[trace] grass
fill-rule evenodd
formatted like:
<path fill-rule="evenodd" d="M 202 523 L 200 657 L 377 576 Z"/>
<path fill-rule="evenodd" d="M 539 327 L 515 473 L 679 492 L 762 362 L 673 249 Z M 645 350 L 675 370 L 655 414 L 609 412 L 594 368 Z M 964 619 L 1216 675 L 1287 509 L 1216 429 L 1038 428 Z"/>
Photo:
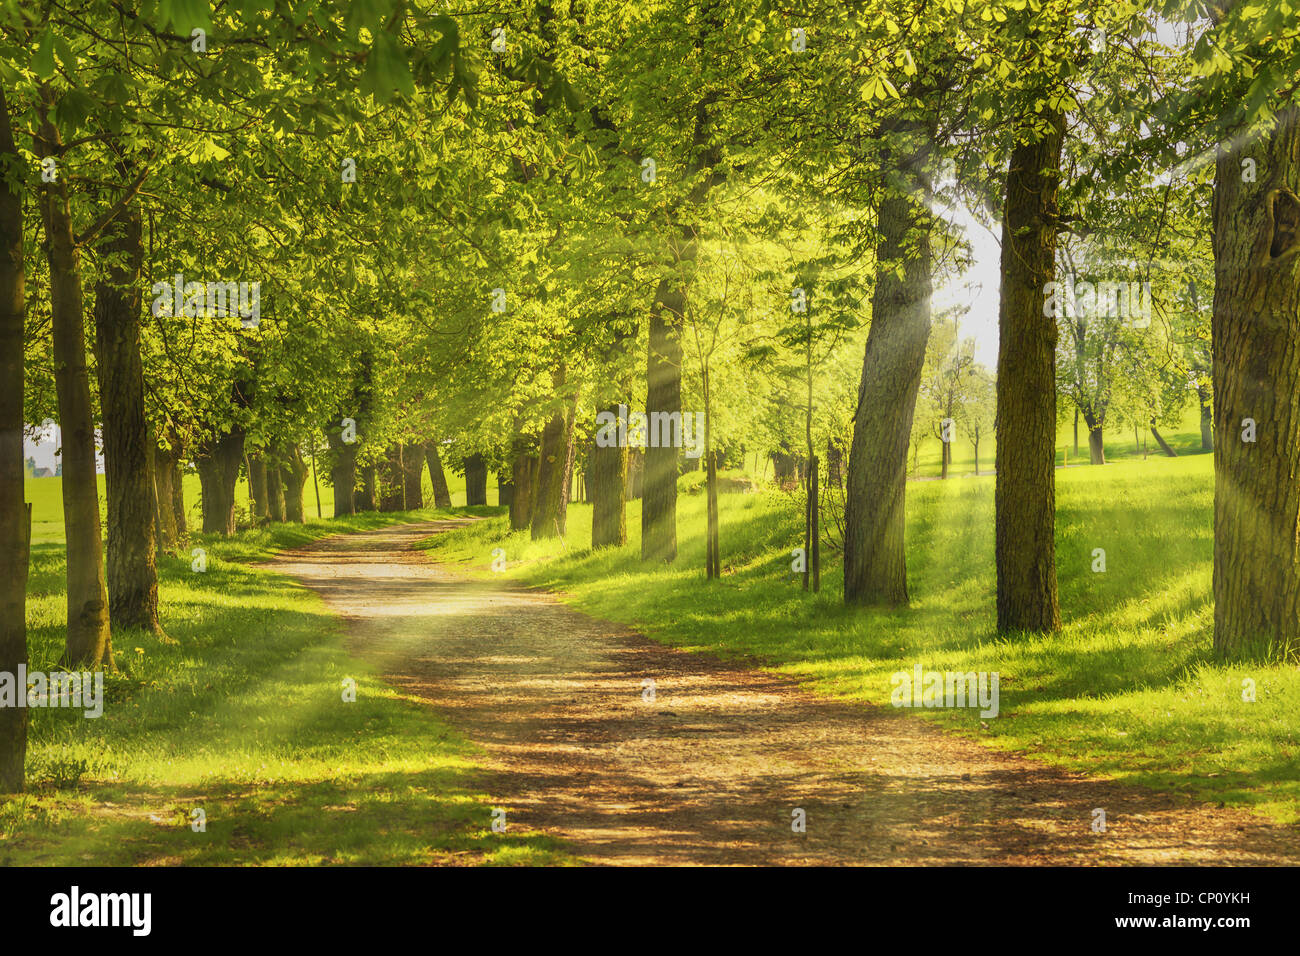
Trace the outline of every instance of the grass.
<path fill-rule="evenodd" d="M 242 563 L 325 534 L 440 514 L 431 510 L 247 532 L 228 540 L 196 536 L 192 543 L 208 550 L 207 573 L 192 573 L 188 557 L 163 559 L 159 572 L 163 623 L 174 645 L 136 631 L 114 634 L 118 672 L 106 676 L 104 716 L 85 720 L 79 710 L 32 709 L 28 794 L 0 802 L 0 865 L 289 864 L 558 863 L 570 860 L 550 839 L 527 833 L 491 833 L 491 807 L 474 785 L 478 751 L 428 708 L 405 699 L 344 650 L 340 625 L 315 594 L 272 572 Z M 62 648 L 66 616 L 62 543 L 34 544 L 28 609 L 31 669 L 53 670 Z M 356 702 L 343 702 L 343 679 L 356 681 Z M 205 833 L 190 826 L 195 808 L 205 813 Z"/>
<path fill-rule="evenodd" d="M 639 559 L 639 501 L 629 507 L 627 547 L 590 551 L 590 506 L 570 505 L 567 540 L 532 542 L 526 533 L 510 533 L 504 517 L 477 523 L 426 543 L 434 558 L 489 576 L 492 548 L 506 549 L 506 577 L 560 591 L 582 611 L 631 625 L 668 645 L 756 662 L 793 676 L 821 692 L 878 705 L 889 705 L 892 673 L 913 669 L 999 672 L 1002 712 L 984 728 L 975 710 L 939 709 L 912 712 L 993 746 L 1029 752 L 1043 761 L 1217 802 L 1251 807 L 1281 822 L 1300 822 L 1300 669 L 1293 664 L 1223 665 L 1211 656 L 1212 455 L 1193 455 L 1057 470 L 1057 561 L 1064 629 L 1054 636 L 999 637 L 994 627 L 993 476 L 909 483 L 907 501 L 908 574 L 913 606 L 899 611 L 847 609 L 842 605 L 842 570 L 837 556 L 826 556 L 821 594 L 808 595 L 791 569 L 791 551 L 802 543 L 801 504 L 778 492 L 724 495 L 719 500 L 724 577 L 705 583 L 704 496 L 679 496 L 677 562 L 669 567 L 646 567 Z M 1094 548 L 1105 550 L 1106 572 L 1094 572 Z M 1254 681 L 1256 701 L 1242 700 L 1245 679 Z M 1180 435 L 1176 447 L 1193 445 L 1191 436 Z"/>

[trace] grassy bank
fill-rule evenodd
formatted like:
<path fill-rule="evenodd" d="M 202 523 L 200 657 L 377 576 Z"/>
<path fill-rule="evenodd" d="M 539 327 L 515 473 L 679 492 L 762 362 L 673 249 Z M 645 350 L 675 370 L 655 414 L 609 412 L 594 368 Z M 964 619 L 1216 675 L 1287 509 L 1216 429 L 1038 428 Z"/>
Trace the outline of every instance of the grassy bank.
<path fill-rule="evenodd" d="M 590 507 L 570 505 L 567 540 L 533 542 L 495 517 L 428 542 L 432 556 L 487 576 L 496 546 L 507 551 L 506 577 L 559 590 L 585 612 L 629 624 L 670 645 L 761 662 L 827 693 L 888 707 L 893 673 L 921 664 L 926 670 L 999 672 L 1002 713 L 984 727 L 974 710 L 914 710 L 991 746 L 1026 751 L 1047 762 L 1259 810 L 1280 821 L 1300 821 L 1300 669 L 1293 665 L 1224 666 L 1211 656 L 1212 456 L 1196 455 L 1057 470 L 1057 557 L 1064 630 L 1049 637 L 1001 638 L 994 632 L 993 477 L 909 483 L 907 504 L 908 566 L 912 607 L 901 612 L 844 608 L 839 556 L 827 555 L 821 594 L 805 594 L 791 568 L 791 550 L 802 543 L 800 502 L 778 492 L 723 495 L 720 506 L 724 577 L 711 585 L 704 582 L 704 496 L 679 497 L 677 562 L 672 567 L 646 567 L 639 559 L 639 502 L 628 508 L 629 546 L 590 552 Z M 1094 571 L 1094 549 L 1105 549 L 1105 572 Z M 1243 701 L 1245 679 L 1254 681 L 1256 701 Z"/>
<path fill-rule="evenodd" d="M 558 862 L 566 859 L 549 840 L 525 834 L 490 832 L 491 808 L 473 783 L 477 751 L 427 708 L 405 700 L 345 651 L 339 623 L 315 594 L 270 571 L 243 563 L 325 534 L 436 515 L 429 511 L 400 515 L 375 515 L 242 534 L 230 540 L 193 539 L 208 552 L 207 572 L 193 573 L 189 557 L 164 559 L 159 571 L 163 625 L 175 644 L 130 631 L 113 635 L 119 673 L 107 675 L 103 717 L 87 720 L 79 710 L 33 709 L 29 755 L 29 793 L 0 803 L 0 865 L 241 864 L 377 864 Z M 62 649 L 65 614 L 63 543 L 34 545 L 28 609 L 32 669 L 53 670 Z M 196 807 L 206 815 L 206 832 L 195 832 L 190 823 Z M 356 702 L 343 702 L 343 679 L 356 681 Z"/>

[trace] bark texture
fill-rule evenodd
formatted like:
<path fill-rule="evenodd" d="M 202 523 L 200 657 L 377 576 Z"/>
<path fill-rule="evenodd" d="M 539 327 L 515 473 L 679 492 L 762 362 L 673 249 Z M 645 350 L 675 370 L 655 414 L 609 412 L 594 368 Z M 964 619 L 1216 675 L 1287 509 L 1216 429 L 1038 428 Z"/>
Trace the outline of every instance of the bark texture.
<path fill-rule="evenodd" d="M 1058 196 L 1064 123 L 1060 114 L 1044 114 L 1048 129 L 1032 142 L 1015 146 L 1009 163 L 1003 221 L 999 323 L 1000 333 L 996 401 L 995 557 L 997 572 L 997 619 L 999 630 L 1053 631 L 1060 627 L 1054 543 L 1057 320 L 1044 316 L 1045 289 L 1054 277 L 1058 219 Z"/>
<path fill-rule="evenodd" d="M 1300 659 L 1300 215 L 1300 117 L 1293 108 L 1280 113 L 1271 132 L 1242 142 L 1218 156 L 1213 201 L 1215 284 L 1212 324 L 1215 442 L 1214 563 L 1215 651 L 1225 659 Z M 1242 183 L 1242 162 L 1255 159 L 1259 182 Z M 1253 437 L 1246 419 L 1254 423 Z"/>

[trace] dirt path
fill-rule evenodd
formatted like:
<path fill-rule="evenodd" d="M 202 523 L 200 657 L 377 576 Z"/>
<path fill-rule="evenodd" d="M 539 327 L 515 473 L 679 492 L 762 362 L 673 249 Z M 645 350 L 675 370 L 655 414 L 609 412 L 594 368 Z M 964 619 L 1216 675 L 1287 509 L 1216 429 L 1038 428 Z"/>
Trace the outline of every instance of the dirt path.
<path fill-rule="evenodd" d="M 276 565 L 318 592 L 349 622 L 352 651 L 377 663 L 390 683 L 431 704 L 488 752 L 485 789 L 508 814 L 508 826 L 541 830 L 563 839 L 584 859 L 608 864 L 1225 864 L 1300 862 L 1300 834 L 1250 815 L 1050 768 L 946 734 L 907 714 L 811 695 L 786 679 L 661 646 L 621 626 L 589 618 L 545 594 L 462 578 L 411 550 L 416 541 L 460 523 L 449 520 L 330 538 L 277 558 Z M 1092 809 L 1106 810 L 1107 833 L 1091 833 Z M 806 812 L 806 833 L 792 833 L 792 810 Z M 645 679 L 655 681 L 655 702 L 642 699 Z"/>

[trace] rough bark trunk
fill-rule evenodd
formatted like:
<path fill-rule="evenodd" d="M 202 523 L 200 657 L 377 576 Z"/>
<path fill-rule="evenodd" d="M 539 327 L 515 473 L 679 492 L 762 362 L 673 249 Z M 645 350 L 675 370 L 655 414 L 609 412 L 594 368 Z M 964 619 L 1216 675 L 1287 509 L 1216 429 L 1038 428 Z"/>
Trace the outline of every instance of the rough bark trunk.
<path fill-rule="evenodd" d="M 406 510 L 415 510 L 423 508 L 422 474 L 424 469 L 424 452 L 421 445 L 410 444 L 401 446 L 402 457 L 403 483 Z"/>
<path fill-rule="evenodd" d="M 487 466 L 481 453 L 474 453 L 465 459 L 464 463 L 466 482 L 467 505 L 486 505 Z"/>
<path fill-rule="evenodd" d="M 330 452 L 330 474 L 334 492 L 334 510 L 332 515 L 336 518 L 354 514 L 356 510 L 355 498 L 357 442 L 345 443 L 342 439 L 342 418 L 334 420 L 325 431 Z"/>
<path fill-rule="evenodd" d="M 1218 156 L 1212 208 L 1215 279 L 1212 330 L 1215 441 L 1214 570 L 1215 618 L 1214 649 L 1221 656 L 1233 660 L 1281 658 L 1300 661 L 1300 439 L 1300 200 L 1291 189 L 1300 179 L 1300 115 L 1291 107 L 1279 113 L 1271 130 L 1257 137 L 1239 138 Z M 1253 159 L 1261 182 L 1242 183 L 1241 168 L 1245 158 Z"/>
<path fill-rule="evenodd" d="M 360 487 L 355 489 L 353 493 L 353 506 L 356 512 L 373 512 L 378 510 L 379 488 L 378 468 L 372 461 L 360 467 Z"/>
<path fill-rule="evenodd" d="M 557 409 L 544 426 L 541 442 L 536 498 L 531 521 L 531 540 L 555 537 L 564 534 L 560 524 L 560 504 L 564 491 L 564 472 L 567 455 L 564 412 Z"/>
<path fill-rule="evenodd" d="M 175 462 L 176 454 L 175 450 L 156 447 L 154 454 L 154 475 L 159 523 L 158 536 L 160 550 L 174 553 L 179 549 L 180 539 L 174 506 L 175 492 L 173 484 L 176 477 Z"/>
<path fill-rule="evenodd" d="M 1105 465 L 1105 460 L 1103 430 L 1104 425 L 1089 414 L 1085 419 L 1088 429 L 1088 436 L 1090 459 L 1090 465 Z"/>
<path fill-rule="evenodd" d="M 268 516 L 267 499 L 267 470 L 265 460 L 259 455 L 248 455 L 246 465 L 250 496 L 253 504 L 252 516 L 254 527 L 266 522 Z"/>
<path fill-rule="evenodd" d="M 43 182 L 40 196 L 49 272 L 55 380 L 62 438 L 62 489 L 67 550 L 67 633 L 64 663 L 70 666 L 113 667 L 107 590 L 96 477 L 95 432 L 85 348 L 84 308 L 79 256 L 73 233 L 65 175 L 59 174 L 53 182 Z M 55 103 L 49 87 L 42 87 L 36 150 L 39 157 L 62 157 L 61 137 L 48 116 Z"/>
<path fill-rule="evenodd" d="M 236 427 L 214 439 L 210 437 L 200 444 L 196 464 L 200 477 L 203 532 L 229 536 L 235 533 L 235 491 L 241 463 L 243 459 L 244 432 L 242 428 Z"/>
<path fill-rule="evenodd" d="M 425 443 L 424 447 L 434 498 L 434 504 L 436 508 L 451 508 L 451 503 L 449 490 L 444 470 L 440 459 L 439 446 L 437 440 L 431 440 Z"/>
<path fill-rule="evenodd" d="M 283 522 L 285 518 L 285 499 L 284 488 L 281 473 L 281 464 L 279 458 L 273 452 L 265 457 L 265 476 L 268 519 L 273 522 Z"/>
<path fill-rule="evenodd" d="M 593 436 L 586 479 L 586 487 L 593 506 L 591 543 L 593 549 L 610 546 L 621 547 L 627 543 L 626 509 L 629 450 L 626 441 L 618 441 L 606 447 L 600 447 Z M 626 400 L 630 394 L 617 370 L 622 367 L 632 335 L 620 328 L 614 331 L 606 361 L 607 368 L 613 370 L 619 385 L 599 413 L 613 414 L 621 435 L 626 424 Z"/>
<path fill-rule="evenodd" d="M 1061 152 L 1065 128 L 1061 115 L 1045 111 L 1049 131 L 1035 141 L 1015 146 L 1009 164 L 1003 222 L 996 423 L 995 552 L 997 575 L 997 618 L 999 630 L 1053 631 L 1060 628 L 1054 537 L 1056 411 L 1055 362 L 1057 327 L 1055 319 L 1044 316 L 1045 288 L 1054 279 Z"/>
<path fill-rule="evenodd" d="M 25 273 L 21 185 L 12 187 L 6 179 L 0 179 L 0 672 L 16 675 L 28 662 L 25 617 L 25 601 L 29 562 L 30 514 L 24 499 L 24 345 Z M 0 794 L 21 792 L 25 785 L 25 760 L 28 720 L 26 707 L 0 707 Z M 0 86 L 0 168 L 22 168 L 12 134 L 5 90 Z"/>
<path fill-rule="evenodd" d="M 514 495 L 514 484 L 510 473 L 503 469 L 497 471 L 498 497 L 498 505 L 509 508 L 512 506 Z"/>
<path fill-rule="evenodd" d="M 880 201 L 876 280 L 872 301 L 872 319 L 867 341 L 847 472 L 844 543 L 845 603 L 867 605 L 902 605 L 908 602 L 904 541 L 907 456 L 915 406 L 930 329 L 931 261 L 927 215 L 913 198 L 889 193 Z"/>
<path fill-rule="evenodd" d="M 379 465 L 378 510 L 386 513 L 400 511 L 404 509 L 404 497 L 403 476 L 400 445 L 390 445 Z"/>
<path fill-rule="evenodd" d="M 305 522 L 304 505 L 304 489 L 309 469 L 296 442 L 283 445 L 279 459 L 281 463 L 280 474 L 284 498 L 284 517 L 287 522 L 300 523 Z"/>
<path fill-rule="evenodd" d="M 513 456 L 513 478 L 514 492 L 510 506 L 511 531 L 520 531 L 530 527 L 534 497 L 533 478 L 537 465 L 537 457 L 530 454 L 525 443 L 521 440 L 516 440 Z"/>
<path fill-rule="evenodd" d="M 684 293 L 674 282 L 666 279 L 659 283 L 649 321 L 646 416 L 649 422 L 655 413 L 681 414 L 681 369 L 682 365 L 681 318 L 684 311 Z M 677 449 L 672 447 L 651 447 L 647 445 L 643 453 L 644 470 L 642 482 L 642 560 L 670 563 L 676 558 Z"/>
<path fill-rule="evenodd" d="M 138 210 L 132 205 L 106 228 L 98 247 L 103 269 L 95 290 L 95 343 L 100 399 L 107 507 L 107 579 L 111 627 L 134 627 L 159 634 L 156 559 L 157 501 L 152 472 L 151 439 L 145 413 L 143 376 L 140 348 L 141 274 L 143 260 L 142 227 Z"/>

